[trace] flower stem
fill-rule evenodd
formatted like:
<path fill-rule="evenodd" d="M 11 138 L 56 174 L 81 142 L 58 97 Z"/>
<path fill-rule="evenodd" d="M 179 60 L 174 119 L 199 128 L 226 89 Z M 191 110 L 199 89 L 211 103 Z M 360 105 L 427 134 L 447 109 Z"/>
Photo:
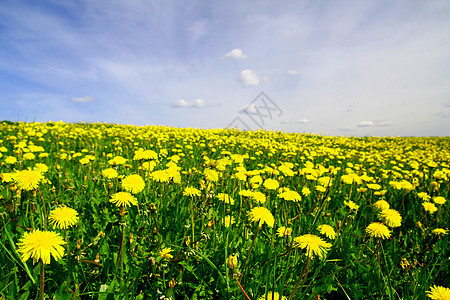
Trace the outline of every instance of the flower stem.
<path fill-rule="evenodd" d="M 39 188 L 37 188 L 37 190 L 41 199 L 42 203 L 43 210 L 44 216 L 43 220 L 44 230 L 47 230 L 47 215 L 46 211 L 45 202 L 43 198 Z"/>
<path fill-rule="evenodd" d="M 40 295 L 39 299 L 42 300 L 44 299 L 44 264 L 41 258 L 40 262 L 41 266 L 40 271 L 41 271 L 40 278 Z"/>
<path fill-rule="evenodd" d="M 246 260 L 242 269 L 242 275 L 244 279 L 244 274 L 246 267 L 247 264 L 251 253 L 256 239 L 257 235 L 259 231 L 259 225 L 258 225 L 250 248 L 246 258 Z"/>
<path fill-rule="evenodd" d="M 194 221 L 193 206 L 193 197 L 191 197 L 191 218 L 192 234 L 192 241 L 196 240 L 195 239 L 194 230 Z"/>
<path fill-rule="evenodd" d="M 233 277 L 237 283 L 247 299 L 250 300 L 252 299 L 247 295 L 247 293 L 245 291 L 237 278 L 237 275 L 234 275 Z"/>
<path fill-rule="evenodd" d="M 292 300 L 298 288 L 304 277 L 306 278 L 306 276 L 309 270 L 310 260 L 310 258 L 308 257 L 305 265 L 302 271 L 301 275 L 298 280 L 291 295 L 290 294 L 289 300 Z"/>

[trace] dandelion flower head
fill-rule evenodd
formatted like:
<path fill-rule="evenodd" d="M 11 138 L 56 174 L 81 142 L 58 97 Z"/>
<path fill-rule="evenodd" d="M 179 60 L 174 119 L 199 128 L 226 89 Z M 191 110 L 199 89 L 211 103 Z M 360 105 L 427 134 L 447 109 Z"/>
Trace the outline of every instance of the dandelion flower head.
<path fill-rule="evenodd" d="M 279 194 L 278 197 L 288 201 L 292 201 L 297 202 L 301 200 L 301 196 L 295 191 L 291 190 L 287 190 Z"/>
<path fill-rule="evenodd" d="M 272 214 L 267 208 L 263 207 L 254 207 L 248 214 L 250 221 L 253 222 L 258 221 L 259 223 L 259 227 L 262 227 L 263 223 L 266 223 L 269 227 L 273 227 L 275 222 L 274 218 Z"/>
<path fill-rule="evenodd" d="M 280 296 L 278 292 L 268 292 L 267 299 L 270 300 L 285 300 L 288 299 L 284 296 Z M 263 295 L 259 297 L 258 300 L 266 300 L 265 295 Z"/>
<path fill-rule="evenodd" d="M 290 236 L 292 234 L 292 230 L 291 228 L 282 226 L 283 227 L 278 228 L 277 232 L 277 236 L 280 237 Z"/>
<path fill-rule="evenodd" d="M 34 170 L 25 170 L 21 171 L 18 171 L 14 173 L 12 178 L 18 187 L 19 189 L 26 190 L 32 190 L 38 188 L 40 182 L 44 181 L 44 177 L 40 171 Z"/>
<path fill-rule="evenodd" d="M 428 213 L 432 214 L 437 211 L 437 208 L 434 203 L 429 202 L 426 202 L 422 203 L 423 208 L 424 206 L 425 211 L 430 212 Z"/>
<path fill-rule="evenodd" d="M 344 201 L 344 203 L 350 210 L 354 210 L 357 211 L 359 209 L 359 205 L 358 205 L 351 200 L 347 201 Z"/>
<path fill-rule="evenodd" d="M 53 228 L 57 227 L 61 229 L 66 229 L 74 225 L 78 222 L 79 217 L 78 216 L 78 212 L 74 209 L 67 207 L 58 207 L 50 212 L 49 217 L 50 224 L 52 224 Z"/>
<path fill-rule="evenodd" d="M 380 216 L 383 221 L 387 226 L 392 227 L 397 227 L 401 226 L 402 217 L 399 212 L 393 209 L 384 209 L 380 214 Z"/>
<path fill-rule="evenodd" d="M 159 251 L 159 255 L 164 259 L 165 259 L 169 260 L 173 258 L 173 255 L 169 254 L 173 251 L 170 247 L 167 247 L 163 248 L 163 249 Z"/>
<path fill-rule="evenodd" d="M 328 238 L 330 239 L 334 239 L 336 237 L 336 233 L 333 227 L 329 225 L 325 224 L 318 226 L 318 229 L 320 233 L 324 235 Z"/>
<path fill-rule="evenodd" d="M 377 222 L 373 222 L 366 227 L 366 232 L 372 237 L 385 239 L 390 237 L 391 235 L 391 233 L 388 227 L 382 223 Z"/>
<path fill-rule="evenodd" d="M 437 204 L 441 205 L 446 203 L 446 199 L 445 198 L 441 196 L 436 196 L 438 197 L 433 198 L 433 201 Z"/>
<path fill-rule="evenodd" d="M 227 229 L 230 225 L 235 224 L 235 218 L 232 216 L 227 215 L 227 216 L 224 217 L 224 225 Z"/>
<path fill-rule="evenodd" d="M 122 181 L 122 186 L 125 190 L 134 194 L 140 193 L 145 187 L 145 183 L 141 176 L 137 174 L 132 174 L 134 175 L 129 175 L 125 177 Z"/>
<path fill-rule="evenodd" d="M 158 171 L 153 171 L 151 174 L 152 179 L 157 182 L 166 182 L 170 180 L 170 174 L 166 171 L 168 170 L 156 170 Z"/>
<path fill-rule="evenodd" d="M 234 199 L 232 197 L 225 193 L 219 193 L 217 196 L 217 198 L 227 204 L 234 205 Z"/>
<path fill-rule="evenodd" d="M 237 267 L 238 263 L 238 259 L 236 254 L 231 254 L 227 259 L 227 266 L 229 269 L 233 269 Z"/>
<path fill-rule="evenodd" d="M 25 232 L 23 237 L 19 240 L 18 247 L 18 251 L 21 256 L 21 260 L 25 262 L 31 257 L 34 263 L 40 260 L 45 264 L 49 264 L 52 256 L 56 261 L 61 258 L 64 254 L 64 248 L 63 246 L 65 243 L 62 237 L 58 233 L 50 231 L 40 231 L 38 228 L 30 233 L 29 232 Z"/>
<path fill-rule="evenodd" d="M 299 247 L 303 249 L 307 248 L 306 249 L 306 255 L 312 260 L 315 256 L 319 256 L 321 258 L 325 255 L 332 245 L 321 238 L 315 235 L 310 234 L 306 234 L 299 237 L 294 238 L 294 247 Z"/>
<path fill-rule="evenodd" d="M 264 181 L 263 185 L 265 188 L 270 190 L 274 190 L 278 189 L 279 185 L 279 182 L 277 180 L 271 179 L 269 178 Z"/>
<path fill-rule="evenodd" d="M 192 187 L 186 187 L 183 193 L 183 195 L 188 196 L 200 196 L 201 194 L 200 190 L 196 188 Z"/>
<path fill-rule="evenodd" d="M 106 178 L 111 179 L 117 178 L 118 177 L 118 173 L 115 169 L 111 168 L 107 168 L 107 169 L 102 170 L 101 174 Z"/>
<path fill-rule="evenodd" d="M 390 207 L 389 203 L 387 201 L 383 200 L 379 200 L 373 204 L 375 208 L 381 211 L 386 210 L 384 209 L 389 209 Z"/>
<path fill-rule="evenodd" d="M 437 228 L 433 230 L 430 232 L 436 235 L 447 235 L 449 230 L 441 228 Z"/>
<path fill-rule="evenodd" d="M 435 285 L 431 287 L 429 291 L 426 292 L 428 297 L 431 299 L 436 300 L 446 300 L 450 299 L 450 288 L 448 288 L 441 286 L 437 286 Z"/>
<path fill-rule="evenodd" d="M 110 202 L 114 203 L 116 206 L 121 207 L 125 207 L 138 204 L 137 199 L 131 194 L 127 192 L 120 192 L 113 194 L 110 200 Z"/>

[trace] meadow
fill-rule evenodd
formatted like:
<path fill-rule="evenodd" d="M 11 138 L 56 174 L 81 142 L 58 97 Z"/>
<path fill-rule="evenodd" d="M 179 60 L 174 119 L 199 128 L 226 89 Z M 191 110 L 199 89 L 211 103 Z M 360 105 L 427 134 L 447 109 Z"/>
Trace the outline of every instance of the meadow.
<path fill-rule="evenodd" d="M 220 129 L 206 130 L 157 126 L 132 126 L 98 123 L 44 123 L 0 122 L 0 299 L 325 299 L 450 299 L 449 203 L 450 157 L 450 137 L 345 137 L 263 131 L 247 131 Z"/>

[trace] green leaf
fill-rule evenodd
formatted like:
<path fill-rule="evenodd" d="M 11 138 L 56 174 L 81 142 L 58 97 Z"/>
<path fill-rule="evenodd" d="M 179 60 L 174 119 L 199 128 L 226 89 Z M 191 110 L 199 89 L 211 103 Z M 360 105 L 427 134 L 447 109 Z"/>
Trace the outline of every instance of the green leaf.
<path fill-rule="evenodd" d="M 66 291 L 67 283 L 68 282 L 66 282 L 61 285 L 60 285 L 58 289 L 55 293 L 54 298 L 54 300 L 67 300 L 71 299 L 71 294 Z"/>

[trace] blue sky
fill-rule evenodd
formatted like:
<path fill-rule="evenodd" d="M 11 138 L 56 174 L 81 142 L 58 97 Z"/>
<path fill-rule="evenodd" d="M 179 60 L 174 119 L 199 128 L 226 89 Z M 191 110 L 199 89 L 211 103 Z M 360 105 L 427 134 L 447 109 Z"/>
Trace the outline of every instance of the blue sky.
<path fill-rule="evenodd" d="M 351 1 L 302 1 L 232 1 L 46 0 L 36 1 L 2 0 L 0 6 L 0 120 L 27 121 L 103 122 L 142 125 L 163 125 L 181 127 L 212 128 L 233 127 L 354 136 L 411 136 L 450 135 L 450 0 L 413 1 Z"/>

